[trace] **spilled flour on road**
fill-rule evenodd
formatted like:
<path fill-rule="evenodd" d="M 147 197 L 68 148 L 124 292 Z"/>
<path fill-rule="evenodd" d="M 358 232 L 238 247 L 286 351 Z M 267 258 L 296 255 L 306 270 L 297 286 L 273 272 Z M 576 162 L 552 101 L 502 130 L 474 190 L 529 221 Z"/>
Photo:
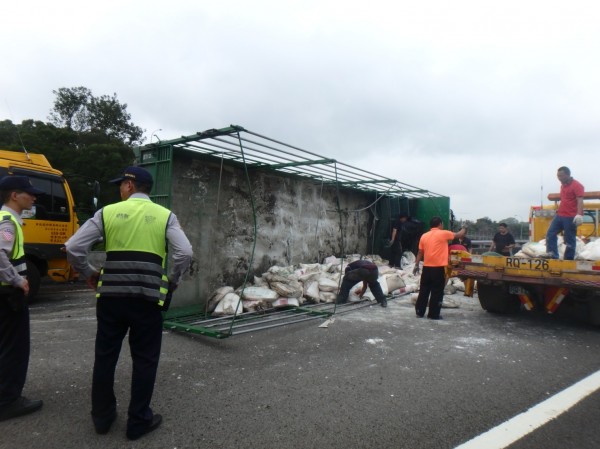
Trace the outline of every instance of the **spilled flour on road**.
<path fill-rule="evenodd" d="M 483 338 L 469 337 L 461 337 L 454 340 L 458 343 L 464 344 L 464 345 L 469 347 L 480 346 L 488 345 L 494 342 L 490 339 Z"/>

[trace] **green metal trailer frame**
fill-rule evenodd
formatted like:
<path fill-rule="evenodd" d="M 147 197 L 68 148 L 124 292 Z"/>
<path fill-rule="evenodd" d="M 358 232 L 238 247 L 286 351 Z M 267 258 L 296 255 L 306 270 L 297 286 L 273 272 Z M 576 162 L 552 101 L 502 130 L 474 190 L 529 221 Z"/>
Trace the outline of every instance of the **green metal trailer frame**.
<path fill-rule="evenodd" d="M 371 253 L 380 254 L 386 251 L 393 223 L 399 213 L 404 212 L 424 222 L 427 227 L 430 217 L 437 214 L 449 226 L 450 214 L 450 203 L 448 197 L 361 169 L 276 140 L 248 130 L 238 125 L 232 125 L 219 129 L 211 129 L 190 135 L 168 140 L 160 140 L 134 149 L 138 165 L 142 166 L 152 173 L 155 183 L 150 197 L 153 201 L 166 207 L 171 208 L 171 186 L 174 152 L 189 151 L 224 162 L 241 165 L 250 170 L 271 170 L 291 176 L 307 177 L 321 183 L 374 194 L 374 202 L 369 206 L 377 221 L 368 246 Z M 230 318 L 231 323 L 227 332 L 218 326 L 198 308 L 172 309 L 165 317 L 165 328 L 192 332 L 217 338 L 223 338 L 241 332 L 242 324 L 247 328 L 263 328 L 263 326 L 245 326 L 250 321 L 265 320 L 268 314 L 246 315 Z M 335 313 L 335 309 L 320 313 L 301 307 L 293 311 L 285 311 L 290 315 L 306 314 L 303 318 L 326 318 Z M 281 320 L 288 323 L 298 321 L 292 320 Z"/>
<path fill-rule="evenodd" d="M 369 300 L 363 300 L 358 302 L 350 302 L 342 304 L 323 303 L 313 304 L 307 304 L 297 307 L 293 307 L 263 311 L 241 313 L 236 316 L 213 317 L 206 315 L 199 305 L 181 307 L 171 310 L 166 314 L 163 327 L 166 329 L 195 334 L 221 339 L 236 335 L 318 319 L 327 319 L 340 314 L 347 313 L 367 307 L 380 304 Z"/>

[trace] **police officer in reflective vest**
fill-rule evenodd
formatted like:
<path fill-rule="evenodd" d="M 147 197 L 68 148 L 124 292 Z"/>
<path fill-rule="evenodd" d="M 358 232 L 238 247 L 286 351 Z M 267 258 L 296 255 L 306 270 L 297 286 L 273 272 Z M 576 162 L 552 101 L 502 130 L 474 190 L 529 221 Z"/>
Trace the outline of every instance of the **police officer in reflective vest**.
<path fill-rule="evenodd" d="M 122 342 L 128 330 L 133 367 L 131 392 L 126 435 L 132 441 L 156 429 L 163 422 L 160 414 L 154 414 L 150 406 L 160 354 L 162 331 L 162 312 L 169 306 L 165 302 L 189 267 L 192 256 L 192 248 L 175 215 L 167 209 L 152 202 L 149 197 L 153 182 L 151 174 L 143 168 L 132 166 L 125 169 L 121 176 L 109 182 L 119 185 L 122 201 L 105 207 L 88 220 L 66 244 L 68 261 L 84 276 L 90 287 L 97 289 L 97 329 L 92 387 L 92 419 L 97 433 L 106 434 L 117 416 L 114 377 Z M 91 245 L 104 238 L 107 260 L 99 273 L 89 264 L 86 258 Z M 172 258 L 170 263 L 171 273 L 168 279 L 165 270 L 167 249 Z"/>
<path fill-rule="evenodd" d="M 21 212 L 32 208 L 37 195 L 45 193 L 33 187 L 27 176 L 7 175 L 0 180 L 0 196 L 3 204 L 0 213 L 0 421 L 18 417 L 39 410 L 44 403 L 40 400 L 31 400 L 21 395 L 26 380 L 30 351 L 30 329 L 29 312 L 26 297 L 29 292 L 29 286 L 26 276 L 26 267 Z"/>

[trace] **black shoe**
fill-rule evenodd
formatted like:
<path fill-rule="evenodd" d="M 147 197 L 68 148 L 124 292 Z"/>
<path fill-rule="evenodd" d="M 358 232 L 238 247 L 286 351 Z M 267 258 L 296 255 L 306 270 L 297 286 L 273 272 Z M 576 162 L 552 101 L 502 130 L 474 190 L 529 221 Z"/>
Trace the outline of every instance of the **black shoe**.
<path fill-rule="evenodd" d="M 427 318 L 433 320 L 443 320 L 443 317 L 440 315 L 441 316 L 433 317 L 428 316 Z"/>
<path fill-rule="evenodd" d="M 538 258 L 551 259 L 557 259 L 559 258 L 552 253 L 550 252 L 544 252 L 546 253 L 542 253 L 537 256 Z"/>
<path fill-rule="evenodd" d="M 145 435 L 155 430 L 161 425 L 162 421 L 162 416 L 159 414 L 154 414 L 151 423 L 146 428 L 141 431 L 134 433 L 127 431 L 126 435 L 129 440 L 136 440 Z"/>
<path fill-rule="evenodd" d="M 0 408 L 0 421 L 2 421 L 21 416 L 32 413 L 40 409 L 43 404 L 43 400 L 30 400 L 22 396 L 10 404 L 6 406 Z"/>
<path fill-rule="evenodd" d="M 385 298 L 383 298 L 380 303 L 381 307 L 387 307 L 387 299 Z"/>
<path fill-rule="evenodd" d="M 419 318 L 423 318 L 424 316 L 424 314 L 418 314 L 417 312 L 416 317 Z"/>
<path fill-rule="evenodd" d="M 93 418 L 94 425 L 96 433 L 99 434 L 103 435 L 108 433 L 113 423 L 116 419 L 117 416 L 116 411 L 112 416 L 112 417 L 107 420 L 102 421 L 104 422 L 99 422 Z"/>

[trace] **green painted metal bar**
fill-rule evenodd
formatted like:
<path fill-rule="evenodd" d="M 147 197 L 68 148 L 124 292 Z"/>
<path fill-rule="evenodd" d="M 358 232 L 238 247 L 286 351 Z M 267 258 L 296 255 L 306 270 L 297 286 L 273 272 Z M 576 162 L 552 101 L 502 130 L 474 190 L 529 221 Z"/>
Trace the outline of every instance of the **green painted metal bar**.
<path fill-rule="evenodd" d="M 307 312 L 311 314 L 312 315 L 320 315 L 328 317 L 330 317 L 332 313 L 328 311 L 323 311 L 315 310 L 305 307 L 300 306 L 290 310 L 295 313 L 300 313 Z"/>
<path fill-rule="evenodd" d="M 297 314 L 304 314 L 319 317 L 328 317 L 332 313 L 325 311 L 312 310 L 304 308 L 297 307 L 295 308 L 279 309 L 262 312 L 247 312 L 239 314 L 235 317 L 229 316 L 212 318 L 201 313 L 199 314 L 181 313 L 176 317 L 170 316 L 164 321 L 173 322 L 177 322 L 184 325 L 201 327 L 206 329 L 215 328 L 226 322 L 235 321 L 237 329 L 251 325 L 254 321 L 269 322 L 283 320 L 292 315 Z"/>
<path fill-rule="evenodd" d="M 215 338 L 220 339 L 226 338 L 230 336 L 229 334 L 200 327 L 194 326 L 190 326 L 183 324 L 175 322 L 171 322 L 167 323 L 165 322 L 162 326 L 166 329 L 202 335 Z"/>
<path fill-rule="evenodd" d="M 179 310 L 175 309 L 166 314 L 163 325 L 167 329 L 198 334 L 220 339 L 243 333 L 291 324 L 312 319 L 331 317 L 332 313 L 327 311 L 321 311 L 302 308 L 295 308 L 266 312 L 246 312 L 235 317 L 231 316 L 215 318 L 207 317 L 196 305 Z M 233 327 L 230 335 L 229 331 L 233 319 Z"/>
<path fill-rule="evenodd" d="M 313 160 L 294 162 L 278 164 L 266 164 L 264 165 L 270 169 L 274 169 L 276 170 L 282 168 L 302 166 L 309 165 L 326 164 L 330 163 L 334 163 L 337 161 L 333 159 L 322 159 L 320 160 Z"/>
<path fill-rule="evenodd" d="M 180 138 L 165 140 L 145 145 L 144 148 L 154 148 L 169 145 L 174 146 L 209 138 L 233 134 L 239 132 L 246 131 L 243 127 L 236 125 L 229 125 L 231 126 L 218 129 L 210 129 L 187 136 L 181 136 Z"/>
<path fill-rule="evenodd" d="M 154 158 L 162 159 L 160 151 L 193 151 L 206 154 L 208 156 L 224 158 L 240 163 L 238 134 L 242 133 L 241 141 L 245 142 L 245 158 L 244 163 L 258 167 L 272 169 L 313 178 L 320 182 L 325 181 L 341 183 L 346 187 L 364 191 L 370 190 L 390 196 L 405 195 L 417 198 L 426 196 L 437 197 L 441 195 L 394 180 L 379 177 L 373 173 L 338 162 L 334 162 L 339 169 L 334 181 L 330 166 L 333 160 L 285 143 L 250 131 L 238 125 L 232 125 L 219 129 L 211 129 L 175 139 L 159 141 L 136 148 L 140 165 L 150 165 Z M 398 183 L 398 188 L 391 190 L 385 189 L 385 185 L 393 182 Z M 160 198 L 167 201 L 171 198 Z M 167 158 L 172 160 L 172 154 Z"/>
<path fill-rule="evenodd" d="M 139 148 L 136 155 L 139 161 L 139 165 L 145 168 L 152 174 L 154 181 L 154 185 L 150 197 L 154 202 L 170 209 L 172 196 L 171 194 L 172 178 L 173 152 L 173 146 L 166 144 L 162 144 L 159 146 L 145 147 Z"/>
<path fill-rule="evenodd" d="M 392 179 L 370 179 L 372 180 L 354 181 L 349 182 L 347 181 L 340 181 L 339 183 L 342 185 L 351 185 L 370 184 L 377 184 L 381 183 L 388 184 L 392 184 L 397 183 L 397 181 Z"/>
<path fill-rule="evenodd" d="M 347 313 L 374 305 L 374 301 L 364 300 L 359 302 L 347 303 L 336 306 L 331 303 L 307 304 L 302 306 L 258 312 L 245 312 L 236 316 L 212 317 L 203 313 L 199 305 L 190 306 L 171 309 L 165 315 L 163 327 L 166 329 L 202 335 L 214 338 L 220 339 L 255 331 L 269 329 L 321 318 L 326 319 L 338 314 Z"/>
<path fill-rule="evenodd" d="M 205 319 L 208 317 L 204 313 L 203 308 L 199 305 L 194 305 L 190 306 L 172 308 L 163 315 L 163 327 L 166 329 L 203 335 L 219 339 L 226 338 L 230 335 L 212 329 L 196 326 L 192 324 L 200 319 Z"/>
<path fill-rule="evenodd" d="M 430 193 L 427 190 L 421 189 L 408 190 L 404 189 L 400 189 L 398 190 L 393 190 L 390 192 L 407 193 L 424 193 L 422 194 Z"/>

